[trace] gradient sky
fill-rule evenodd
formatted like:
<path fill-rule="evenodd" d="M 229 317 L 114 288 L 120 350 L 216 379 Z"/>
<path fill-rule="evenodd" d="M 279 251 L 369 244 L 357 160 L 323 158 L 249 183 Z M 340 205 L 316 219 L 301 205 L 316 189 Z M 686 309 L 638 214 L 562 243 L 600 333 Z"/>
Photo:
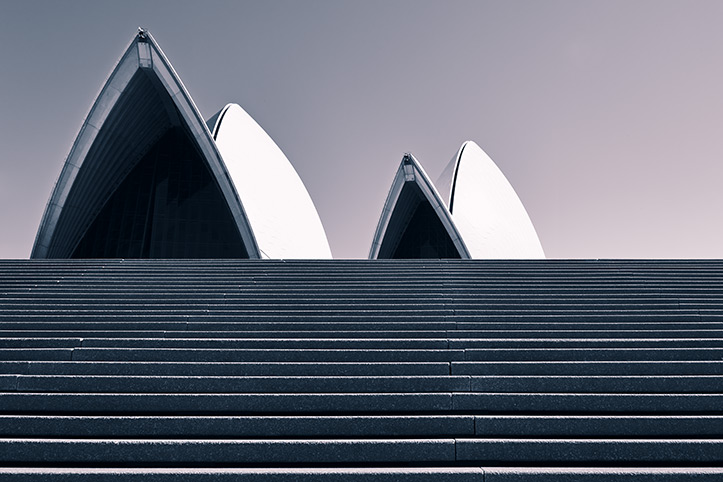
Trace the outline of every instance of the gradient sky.
<path fill-rule="evenodd" d="M 0 1 L 0 258 L 28 258 L 45 205 L 67 154 L 97 94 L 140 25 L 150 30 L 173 64 L 204 117 L 208 118 L 228 102 L 237 102 L 248 111 L 286 153 L 309 190 L 323 222 L 335 257 L 365 258 L 390 184 L 404 152 L 412 152 L 435 181 L 463 141 L 473 139 L 490 155 L 511 182 L 527 209 L 549 258 L 723 258 L 723 28 L 723 1 L 606 0 L 522 1 L 325 0 L 291 1 Z"/>

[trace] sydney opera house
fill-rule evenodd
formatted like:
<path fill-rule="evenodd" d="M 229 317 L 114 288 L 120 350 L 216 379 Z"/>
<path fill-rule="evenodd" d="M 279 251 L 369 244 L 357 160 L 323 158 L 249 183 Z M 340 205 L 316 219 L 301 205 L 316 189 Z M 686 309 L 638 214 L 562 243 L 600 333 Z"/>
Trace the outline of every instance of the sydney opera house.
<path fill-rule="evenodd" d="M 404 155 L 393 179 L 365 260 L 334 260 L 318 212 L 299 176 L 279 147 L 239 105 L 228 104 L 206 122 L 154 38 L 141 28 L 107 80 L 73 144 L 45 209 L 30 260 L 0 260 L 0 481 L 23 482 L 559 482 L 723 481 L 723 262 L 714 260 L 547 260 L 531 220 L 508 180 L 475 142 L 464 142 L 435 185 L 412 154 Z"/>
<path fill-rule="evenodd" d="M 205 122 L 165 55 L 149 33 L 142 30 L 125 52 L 95 102 L 69 154 L 43 215 L 31 258 L 175 258 L 330 259 L 331 253 L 319 215 L 304 185 L 289 160 L 262 128 L 239 106 L 231 103 Z M 529 217 L 510 184 L 488 156 L 473 142 L 465 143 L 451 162 L 444 184 L 450 190 L 447 205 L 415 158 L 406 154 L 393 181 L 371 246 L 370 259 L 407 258 L 541 258 L 545 256 Z"/>
<path fill-rule="evenodd" d="M 282 152 L 254 120 L 237 105 L 229 104 L 206 123 L 171 65 L 150 34 L 143 30 L 129 46 L 103 88 L 81 129 L 56 183 L 40 225 L 31 258 L 330 258 L 330 250 L 317 212 L 302 182 Z"/>

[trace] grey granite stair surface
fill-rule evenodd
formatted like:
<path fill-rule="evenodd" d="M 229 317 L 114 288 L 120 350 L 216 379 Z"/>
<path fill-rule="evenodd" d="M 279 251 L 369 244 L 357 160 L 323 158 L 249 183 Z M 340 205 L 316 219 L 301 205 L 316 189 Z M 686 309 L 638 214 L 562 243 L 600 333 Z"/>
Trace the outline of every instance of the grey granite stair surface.
<path fill-rule="evenodd" d="M 723 481 L 723 260 L 362 261 L 136 260 L 0 260 L 0 481 L 321 481 L 374 482 L 478 481 L 482 482 L 621 481 Z"/>

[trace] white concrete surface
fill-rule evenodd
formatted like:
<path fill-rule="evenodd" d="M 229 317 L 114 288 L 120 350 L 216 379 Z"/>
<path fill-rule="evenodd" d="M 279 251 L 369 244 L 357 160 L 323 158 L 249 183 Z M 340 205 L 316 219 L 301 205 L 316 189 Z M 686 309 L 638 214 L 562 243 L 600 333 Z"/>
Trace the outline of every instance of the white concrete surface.
<path fill-rule="evenodd" d="M 467 141 L 461 147 L 452 162 L 454 166 L 450 189 L 449 208 L 453 219 L 473 259 L 533 259 L 546 258 L 543 249 L 534 227 L 524 206 L 510 183 L 488 155 L 474 141 Z M 451 172 L 446 168 L 445 173 Z"/>
<path fill-rule="evenodd" d="M 278 146 L 253 118 L 237 104 L 228 104 L 217 117 L 213 132 L 214 138 L 224 160 L 227 169 L 240 197 L 262 257 L 276 259 L 308 258 L 313 259 L 331 259 L 331 252 L 325 232 L 317 211 L 304 185 L 293 166 Z"/>

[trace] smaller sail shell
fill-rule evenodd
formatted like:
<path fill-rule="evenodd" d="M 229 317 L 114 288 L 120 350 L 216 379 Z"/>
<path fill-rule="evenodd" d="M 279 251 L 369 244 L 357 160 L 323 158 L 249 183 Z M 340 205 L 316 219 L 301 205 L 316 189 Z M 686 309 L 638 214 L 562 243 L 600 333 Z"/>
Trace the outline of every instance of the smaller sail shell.
<path fill-rule="evenodd" d="M 282 151 L 254 119 L 237 104 L 229 104 L 214 118 L 213 135 L 232 181 L 239 195 L 262 257 L 273 259 L 331 259 L 331 253 L 325 232 L 317 211 L 303 183 L 292 165 Z"/>
<path fill-rule="evenodd" d="M 370 250 L 369 259 L 382 259 L 391 257 L 389 248 L 386 243 L 395 243 L 404 235 L 404 231 L 414 213 L 409 204 L 409 199 L 415 196 L 404 195 L 411 191 L 422 198 L 415 201 L 428 204 L 454 246 L 455 256 L 464 259 L 469 259 L 469 253 L 446 207 L 439 194 L 424 170 L 415 158 L 410 154 L 406 154 L 402 160 L 393 180 L 376 229 Z"/>
<path fill-rule="evenodd" d="M 454 165 L 453 176 L 451 183 L 449 210 L 472 258 L 477 259 L 540 259 L 546 257 L 534 227 L 526 210 L 510 183 L 488 155 L 475 142 L 467 141 L 462 146 L 453 160 Z"/>

